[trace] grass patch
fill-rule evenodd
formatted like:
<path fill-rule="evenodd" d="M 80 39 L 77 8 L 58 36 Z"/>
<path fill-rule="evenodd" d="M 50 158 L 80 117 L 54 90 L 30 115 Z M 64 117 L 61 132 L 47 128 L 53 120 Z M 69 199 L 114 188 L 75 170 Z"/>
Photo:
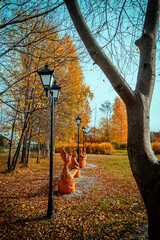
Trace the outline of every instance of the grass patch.
<path fill-rule="evenodd" d="M 106 173 L 113 173 L 113 175 L 120 179 L 124 180 L 129 178 L 133 178 L 132 175 L 130 166 L 129 162 L 128 157 L 127 155 L 118 155 L 115 157 L 106 158 L 106 160 L 101 162 L 101 166 L 105 169 Z"/>
<path fill-rule="evenodd" d="M 113 154 L 115 155 L 119 155 L 117 156 L 122 155 L 128 155 L 127 150 L 115 150 L 117 151 Z"/>

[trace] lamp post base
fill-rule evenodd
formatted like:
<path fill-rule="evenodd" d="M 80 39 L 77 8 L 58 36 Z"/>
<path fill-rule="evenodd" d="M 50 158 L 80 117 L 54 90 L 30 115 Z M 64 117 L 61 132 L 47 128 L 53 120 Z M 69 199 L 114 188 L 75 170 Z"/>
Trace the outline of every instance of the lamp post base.
<path fill-rule="evenodd" d="M 47 218 L 51 218 L 56 216 L 54 211 L 53 198 L 53 192 L 51 193 L 49 193 L 48 209 L 47 212 Z"/>

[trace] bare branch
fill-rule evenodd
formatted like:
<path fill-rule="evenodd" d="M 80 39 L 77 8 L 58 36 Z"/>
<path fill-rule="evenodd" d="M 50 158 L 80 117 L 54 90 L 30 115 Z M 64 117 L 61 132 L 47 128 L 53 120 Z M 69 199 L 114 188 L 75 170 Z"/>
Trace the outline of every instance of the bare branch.
<path fill-rule="evenodd" d="M 155 80 L 155 71 L 156 51 L 156 38 L 158 27 L 159 20 L 160 4 L 160 0 L 149 0 L 144 24 L 143 31 L 141 38 L 136 41 L 136 45 L 140 48 L 140 62 L 139 66 L 138 79 L 137 83 L 136 90 L 151 98 L 153 91 Z"/>
<path fill-rule="evenodd" d="M 95 63 L 99 65 L 99 66 L 107 77 L 116 91 L 124 101 L 127 105 L 128 104 L 134 99 L 134 93 L 123 77 L 120 74 L 102 49 L 97 42 L 93 36 L 86 23 L 83 17 L 77 2 L 76 0 L 65 0 L 66 5 L 76 28 L 88 51 L 92 59 L 93 59 Z"/>
<path fill-rule="evenodd" d="M 28 17 L 22 19 L 16 20 L 12 20 L 6 23 L 0 25 L 0 29 L 5 28 L 3 27 L 9 26 L 15 24 L 24 22 L 34 18 L 37 18 L 44 15 L 49 13 L 55 10 L 64 4 L 64 2 L 62 2 L 62 3 L 53 8 L 51 8 L 51 9 L 38 14 L 28 16 Z"/>

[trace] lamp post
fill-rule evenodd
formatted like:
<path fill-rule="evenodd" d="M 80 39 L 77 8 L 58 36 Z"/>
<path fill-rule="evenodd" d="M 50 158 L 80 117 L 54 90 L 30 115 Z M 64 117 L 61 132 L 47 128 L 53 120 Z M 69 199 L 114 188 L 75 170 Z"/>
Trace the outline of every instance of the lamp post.
<path fill-rule="evenodd" d="M 86 147 L 86 139 L 87 131 L 85 131 L 85 149 Z"/>
<path fill-rule="evenodd" d="M 83 153 L 84 151 L 84 146 L 85 138 L 86 130 L 85 126 L 82 127 L 83 133 Z"/>
<path fill-rule="evenodd" d="M 77 148 L 78 153 L 77 151 L 78 157 L 78 164 L 79 162 L 79 128 L 81 123 L 81 119 L 78 114 L 78 117 L 76 119 L 78 130 L 78 150 Z"/>
<path fill-rule="evenodd" d="M 50 159 L 50 167 L 49 186 L 49 195 L 48 204 L 47 217 L 50 218 L 54 216 L 55 216 L 54 206 L 53 199 L 53 132 L 54 114 L 54 108 L 59 97 L 61 88 L 56 82 L 54 79 L 54 77 L 55 77 L 52 70 L 49 69 L 47 64 L 46 64 L 44 69 L 38 72 L 39 76 L 40 75 L 43 86 L 46 92 L 46 95 L 47 97 L 49 92 L 50 94 L 50 99 L 51 117 L 51 140 Z M 53 79 L 54 80 L 54 84 L 53 81 Z"/>

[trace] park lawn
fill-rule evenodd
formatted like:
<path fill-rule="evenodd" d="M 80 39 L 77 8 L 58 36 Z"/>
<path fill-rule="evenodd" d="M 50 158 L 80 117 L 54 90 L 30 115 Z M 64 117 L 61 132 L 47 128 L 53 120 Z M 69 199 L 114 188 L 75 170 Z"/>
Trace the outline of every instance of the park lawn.
<path fill-rule="evenodd" d="M 117 156 L 122 155 L 127 155 L 127 150 L 125 149 L 123 150 L 116 150 L 115 154 L 113 155 L 119 155 Z"/>
<path fill-rule="evenodd" d="M 58 194 L 57 189 L 57 182 L 60 178 L 63 166 L 63 163 L 59 155 L 54 156 L 54 205 L 57 218 L 47 219 L 45 217 L 47 211 L 48 197 L 49 159 L 41 159 L 38 165 L 35 158 L 30 159 L 29 167 L 24 167 L 19 164 L 16 171 L 12 173 L 5 172 L 7 166 L 6 162 L 7 156 L 1 154 L 0 159 L 0 193 L 1 197 L 0 208 L 0 239 L 91 239 L 135 239 L 135 233 L 140 234 L 147 222 L 147 218 L 145 209 L 135 182 L 131 172 L 127 155 L 101 156 L 92 155 L 88 156 L 87 163 L 92 164 L 94 167 L 83 169 L 82 176 L 87 176 L 93 179 L 92 183 L 80 194 L 71 194 L 71 196 Z M 84 185 L 87 185 L 84 181 Z"/>

